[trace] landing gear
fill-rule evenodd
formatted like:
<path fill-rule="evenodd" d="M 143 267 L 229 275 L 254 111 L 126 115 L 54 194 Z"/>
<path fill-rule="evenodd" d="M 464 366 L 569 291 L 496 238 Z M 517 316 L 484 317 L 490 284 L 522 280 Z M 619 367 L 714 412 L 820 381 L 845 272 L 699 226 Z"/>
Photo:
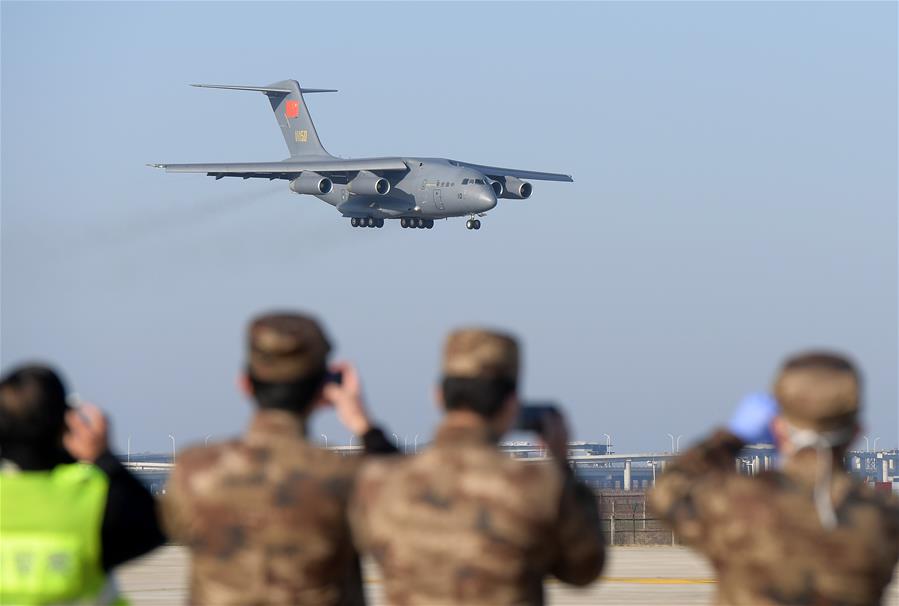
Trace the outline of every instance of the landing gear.
<path fill-rule="evenodd" d="M 356 227 L 382 228 L 384 225 L 384 219 L 380 218 L 364 217 L 360 218 L 354 217 L 351 220 L 351 226 Z"/>
<path fill-rule="evenodd" d="M 481 226 L 480 220 L 476 219 L 470 219 L 466 221 L 466 228 L 470 230 L 479 230 Z"/>
<path fill-rule="evenodd" d="M 414 217 L 412 218 L 401 218 L 400 223 L 402 228 L 432 229 L 434 225 L 434 221 L 430 219 L 426 219 Z"/>

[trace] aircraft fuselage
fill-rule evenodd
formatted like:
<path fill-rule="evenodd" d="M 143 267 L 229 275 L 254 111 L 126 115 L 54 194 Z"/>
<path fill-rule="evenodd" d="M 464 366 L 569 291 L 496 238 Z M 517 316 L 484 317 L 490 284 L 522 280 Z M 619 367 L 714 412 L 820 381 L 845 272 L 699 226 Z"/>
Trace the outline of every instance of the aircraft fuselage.
<path fill-rule="evenodd" d="M 406 173 L 385 175 L 391 186 L 389 192 L 383 195 L 364 195 L 354 194 L 348 185 L 335 182 L 330 193 L 314 196 L 333 206 L 346 217 L 386 219 L 410 218 L 437 219 L 474 215 L 488 211 L 496 206 L 497 198 L 488 178 L 476 170 L 458 165 L 451 160 L 435 158 L 402 158 L 409 168 Z"/>

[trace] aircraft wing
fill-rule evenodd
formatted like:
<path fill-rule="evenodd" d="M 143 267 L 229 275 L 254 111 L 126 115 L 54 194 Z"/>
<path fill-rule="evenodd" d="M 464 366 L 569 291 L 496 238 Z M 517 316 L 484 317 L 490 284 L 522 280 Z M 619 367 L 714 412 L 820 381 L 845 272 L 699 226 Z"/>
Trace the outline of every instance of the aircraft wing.
<path fill-rule="evenodd" d="M 332 159 L 325 158 L 299 161 L 294 160 L 279 162 L 200 164 L 148 164 L 152 167 L 163 169 L 167 172 L 190 173 L 203 173 L 217 178 L 230 177 L 279 179 L 291 179 L 303 172 L 308 171 L 325 174 L 333 172 L 380 171 L 406 171 L 409 167 L 399 158 L 379 158 L 346 160 L 337 158 Z"/>
<path fill-rule="evenodd" d="M 551 173 L 532 171 L 498 167 L 481 165 L 463 162 L 455 162 L 459 165 L 474 169 L 492 178 L 505 177 L 509 176 L 524 179 L 554 181 L 573 182 L 573 178 L 569 175 L 565 174 Z"/>

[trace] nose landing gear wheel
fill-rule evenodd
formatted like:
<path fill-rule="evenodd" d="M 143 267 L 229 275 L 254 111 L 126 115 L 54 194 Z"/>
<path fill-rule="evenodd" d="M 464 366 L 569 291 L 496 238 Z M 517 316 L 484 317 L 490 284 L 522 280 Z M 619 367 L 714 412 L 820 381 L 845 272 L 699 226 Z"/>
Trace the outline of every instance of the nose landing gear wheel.
<path fill-rule="evenodd" d="M 355 217 L 351 218 L 351 226 L 354 227 L 354 228 L 359 226 L 359 219 Z"/>
<path fill-rule="evenodd" d="M 380 218 L 375 220 L 375 226 L 378 228 L 383 228 L 385 222 L 383 218 Z"/>
<path fill-rule="evenodd" d="M 481 227 L 481 221 L 477 219 L 475 220 L 474 221 L 474 228 L 475 230 L 479 230 Z"/>
<path fill-rule="evenodd" d="M 401 218 L 400 223 L 402 228 L 408 228 L 408 220 L 405 218 Z"/>

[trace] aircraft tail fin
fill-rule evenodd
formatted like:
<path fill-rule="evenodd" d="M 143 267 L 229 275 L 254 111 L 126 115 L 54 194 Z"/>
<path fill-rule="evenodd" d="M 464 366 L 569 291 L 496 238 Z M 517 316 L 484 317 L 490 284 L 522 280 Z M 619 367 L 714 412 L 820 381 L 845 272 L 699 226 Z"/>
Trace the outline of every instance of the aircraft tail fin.
<path fill-rule="evenodd" d="M 296 80 L 285 80 L 263 87 L 230 85 L 192 84 L 196 87 L 254 91 L 263 92 L 268 98 L 288 148 L 291 157 L 330 156 L 321 144 L 303 97 L 303 93 L 338 92 L 332 89 L 301 89 Z"/>

